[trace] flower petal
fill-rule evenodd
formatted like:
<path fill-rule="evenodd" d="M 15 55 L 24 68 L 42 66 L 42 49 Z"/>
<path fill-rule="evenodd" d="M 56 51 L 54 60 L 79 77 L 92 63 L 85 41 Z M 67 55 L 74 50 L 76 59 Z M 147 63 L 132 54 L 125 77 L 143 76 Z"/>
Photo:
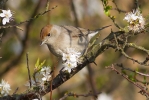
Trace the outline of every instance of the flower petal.
<path fill-rule="evenodd" d="M 0 13 L 0 17 L 5 17 L 5 14 L 4 13 Z"/>
<path fill-rule="evenodd" d="M 5 18 L 2 20 L 2 24 L 5 25 L 7 21 Z"/>

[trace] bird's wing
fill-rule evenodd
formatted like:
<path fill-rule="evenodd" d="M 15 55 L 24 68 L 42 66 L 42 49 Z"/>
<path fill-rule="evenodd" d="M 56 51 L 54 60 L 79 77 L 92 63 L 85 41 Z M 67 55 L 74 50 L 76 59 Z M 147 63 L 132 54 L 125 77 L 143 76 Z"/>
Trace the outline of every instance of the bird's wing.
<path fill-rule="evenodd" d="M 87 30 L 82 28 L 71 26 L 60 26 L 62 27 L 62 31 L 65 31 L 73 37 L 77 37 L 86 36 L 91 33 L 95 31 L 93 31 Z"/>

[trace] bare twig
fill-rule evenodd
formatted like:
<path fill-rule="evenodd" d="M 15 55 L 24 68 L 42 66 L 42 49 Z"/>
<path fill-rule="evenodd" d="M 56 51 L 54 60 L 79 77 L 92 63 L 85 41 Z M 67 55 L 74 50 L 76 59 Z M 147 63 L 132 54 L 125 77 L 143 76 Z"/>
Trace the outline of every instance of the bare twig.
<path fill-rule="evenodd" d="M 116 0 L 112 0 L 112 1 L 115 5 L 117 7 L 112 9 L 115 10 L 116 10 L 120 13 L 126 13 L 126 11 L 122 10 L 119 8 L 118 7 L 118 6 L 115 1 Z"/>
<path fill-rule="evenodd" d="M 17 93 L 15 92 L 17 92 L 19 88 L 17 87 L 14 92 L 13 95 Z"/>
<path fill-rule="evenodd" d="M 119 67 L 122 68 L 123 71 L 124 69 L 138 74 L 139 75 L 147 77 L 149 77 L 149 74 L 145 74 L 138 71 L 133 70 L 129 68 L 124 67 L 122 64 L 115 64 Z"/>
<path fill-rule="evenodd" d="M 137 87 L 140 88 L 140 92 L 138 93 L 142 93 L 141 94 L 146 96 L 148 99 L 149 95 L 149 94 L 146 87 L 144 87 L 137 83 L 132 81 L 132 80 L 129 79 L 127 75 L 123 74 L 116 69 L 113 64 L 111 66 L 105 67 L 114 71 L 118 74 L 125 78 L 126 79 L 131 83 Z"/>
<path fill-rule="evenodd" d="M 134 43 L 126 43 L 126 46 L 136 48 L 136 49 L 146 52 L 149 56 L 149 50 L 148 50 L 141 46 L 139 46 Z"/>
<path fill-rule="evenodd" d="M 87 69 L 88 67 L 89 77 L 89 82 L 93 92 L 94 96 L 94 98 L 97 98 L 97 95 L 95 94 L 97 94 L 94 82 L 93 78 L 94 76 L 93 77 L 93 72 L 91 71 L 93 71 L 90 64 L 88 64 Z"/>
<path fill-rule="evenodd" d="M 1 33 L 0 36 L 0 43 L 1 45 L 3 33 Z M 2 58 L 1 56 L 0 59 Z M 1 49 L 1 48 L 0 47 L 0 49 Z"/>
<path fill-rule="evenodd" d="M 137 9 L 139 7 L 138 0 L 134 0 L 135 2 L 134 1 L 135 5 L 135 9 Z"/>
<path fill-rule="evenodd" d="M 131 57 L 124 52 L 125 51 L 121 49 L 121 53 L 127 58 L 133 61 L 134 62 L 135 62 L 141 65 L 148 66 L 149 66 L 149 64 L 144 63 L 144 61 L 142 62 Z"/>
<path fill-rule="evenodd" d="M 52 86 L 53 78 L 54 78 L 55 66 L 54 67 L 52 73 L 51 71 L 52 77 L 52 78 L 50 82 L 51 86 L 50 84 L 50 92 L 51 90 L 50 95 L 50 100 L 52 100 L 52 89 L 53 91 Z"/>
<path fill-rule="evenodd" d="M 27 65 L 28 75 L 29 79 L 30 89 L 32 87 L 31 78 L 30 72 L 29 65 L 28 53 L 26 53 L 26 57 Z"/>

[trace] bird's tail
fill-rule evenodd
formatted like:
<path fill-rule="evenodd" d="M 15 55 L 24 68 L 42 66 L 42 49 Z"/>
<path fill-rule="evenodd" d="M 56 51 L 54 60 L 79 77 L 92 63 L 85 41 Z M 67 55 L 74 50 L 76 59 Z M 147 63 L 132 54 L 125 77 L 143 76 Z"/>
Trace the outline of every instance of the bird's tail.
<path fill-rule="evenodd" d="M 108 27 L 112 26 L 113 25 L 109 25 L 107 26 L 101 27 L 100 29 L 96 29 L 95 32 L 98 32 Z"/>
<path fill-rule="evenodd" d="M 94 36 L 100 31 L 108 27 L 113 26 L 111 25 L 107 25 L 109 26 L 105 26 L 99 29 L 96 29 L 96 30 L 89 33 L 88 34 L 90 40 L 93 36 Z"/>

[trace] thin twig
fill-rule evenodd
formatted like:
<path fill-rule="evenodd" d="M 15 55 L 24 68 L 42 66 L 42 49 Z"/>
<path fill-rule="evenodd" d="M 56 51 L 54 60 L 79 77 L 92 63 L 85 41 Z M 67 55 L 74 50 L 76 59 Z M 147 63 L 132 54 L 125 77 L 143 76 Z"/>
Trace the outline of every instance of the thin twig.
<path fill-rule="evenodd" d="M 17 87 L 14 92 L 13 95 L 17 93 L 15 92 L 17 92 L 19 88 Z"/>
<path fill-rule="evenodd" d="M 50 8 L 52 9 L 46 10 L 45 11 L 40 13 L 36 15 L 32 18 L 30 18 L 30 19 L 19 23 L 15 25 L 1 26 L 0 25 L 0 29 L 9 28 L 13 27 L 17 27 L 17 26 L 31 21 L 34 20 L 48 12 L 49 12 L 56 8 L 58 6 L 53 6 L 55 7 Z"/>
<path fill-rule="evenodd" d="M 30 72 L 29 65 L 28 53 L 26 53 L 26 59 L 27 63 L 28 75 L 29 79 L 30 89 L 32 87 L 31 78 Z"/>
<path fill-rule="evenodd" d="M 143 94 L 144 95 L 148 98 L 149 97 L 149 93 L 147 91 L 146 87 L 144 87 L 137 83 L 132 81 L 133 80 L 129 79 L 127 75 L 123 74 L 116 69 L 112 63 L 112 65 L 105 68 L 110 69 L 111 69 L 116 72 L 116 73 L 120 75 L 126 79 L 131 83 L 135 85 L 136 86 L 141 89 L 139 93 Z"/>
<path fill-rule="evenodd" d="M 124 52 L 125 51 L 121 49 L 121 54 L 122 54 L 127 58 L 133 61 L 134 62 L 135 62 L 141 65 L 148 66 L 149 66 L 149 64 L 144 64 L 144 60 L 143 62 L 140 62 L 140 61 L 133 58 L 128 55 Z"/>
<path fill-rule="evenodd" d="M 50 87 L 50 92 L 51 90 L 50 95 L 50 100 L 52 100 L 52 92 L 53 88 L 52 90 L 52 84 L 54 76 L 55 69 L 56 67 L 54 65 L 53 69 L 50 74 L 52 74 L 52 78 L 50 84 L 51 84 Z"/>
<path fill-rule="evenodd" d="M 149 50 L 148 50 L 141 46 L 139 46 L 134 43 L 126 43 L 126 46 L 136 48 L 136 49 L 146 52 L 149 56 Z"/>
<path fill-rule="evenodd" d="M 139 75 L 147 77 L 149 77 L 149 74 L 145 74 L 138 71 L 133 70 L 129 68 L 124 67 L 122 64 L 115 64 L 119 67 L 122 68 L 123 71 L 124 69 L 138 74 Z"/>
<path fill-rule="evenodd" d="M 139 7 L 138 0 L 135 0 L 135 9 L 137 9 Z"/>
<path fill-rule="evenodd" d="M 118 7 L 118 6 L 115 1 L 116 0 L 112 0 L 112 1 L 115 5 L 117 7 L 112 9 L 115 10 L 116 10 L 120 13 L 126 13 L 126 11 L 122 10 L 119 8 Z"/>
<path fill-rule="evenodd" d="M 89 73 L 88 77 L 89 75 L 89 82 L 90 86 L 92 89 L 94 96 L 94 98 L 98 98 L 97 97 L 96 93 L 97 95 L 95 85 L 93 77 L 94 77 L 93 71 L 91 67 L 91 64 L 88 64 L 87 68 Z"/>
<path fill-rule="evenodd" d="M 2 39 L 3 33 L 1 33 L 0 36 L 0 45 L 2 43 Z M 1 56 L 0 59 L 2 58 Z M 0 47 L 0 49 L 1 49 L 1 48 Z"/>

